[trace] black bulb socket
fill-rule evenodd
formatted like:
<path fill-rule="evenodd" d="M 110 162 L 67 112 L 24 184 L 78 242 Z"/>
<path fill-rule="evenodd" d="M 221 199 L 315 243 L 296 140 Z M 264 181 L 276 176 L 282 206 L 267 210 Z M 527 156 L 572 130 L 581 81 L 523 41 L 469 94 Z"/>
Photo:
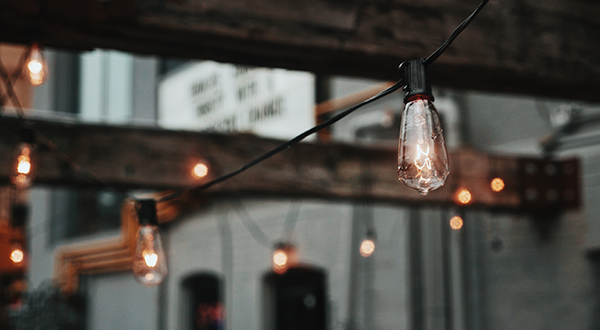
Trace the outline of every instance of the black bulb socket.
<path fill-rule="evenodd" d="M 409 98 L 419 95 L 424 95 L 430 98 L 433 103 L 434 99 L 429 78 L 428 68 L 424 63 L 424 59 L 418 59 L 404 62 L 400 64 L 399 69 L 403 80 L 405 84 L 404 90 L 406 94 L 403 102 L 407 103 Z"/>
<path fill-rule="evenodd" d="M 158 224 L 156 206 L 156 201 L 153 199 L 144 199 L 138 201 L 138 207 L 137 211 L 139 223 L 141 225 L 150 225 L 157 226 Z"/>
<path fill-rule="evenodd" d="M 26 143 L 33 144 L 36 142 L 35 132 L 33 128 L 29 127 L 23 127 L 21 130 L 20 140 L 22 143 Z"/>

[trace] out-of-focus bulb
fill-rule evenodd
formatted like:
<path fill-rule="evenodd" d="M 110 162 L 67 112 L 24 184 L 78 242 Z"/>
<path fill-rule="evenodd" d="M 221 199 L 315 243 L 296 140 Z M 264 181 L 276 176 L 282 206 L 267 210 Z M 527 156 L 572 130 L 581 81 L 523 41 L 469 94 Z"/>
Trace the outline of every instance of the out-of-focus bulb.
<path fill-rule="evenodd" d="M 35 166 L 34 162 L 35 158 L 34 152 L 35 148 L 34 146 L 35 138 L 33 131 L 26 127 L 22 132 L 21 141 L 17 147 L 15 153 L 14 164 L 13 162 L 11 173 L 11 182 L 18 188 L 26 188 L 32 185 L 35 174 Z"/>
<path fill-rule="evenodd" d="M 46 77 L 46 65 L 40 47 L 36 44 L 32 44 L 31 51 L 27 63 L 26 69 L 27 75 L 32 85 L 37 86 L 43 83 Z"/>
<path fill-rule="evenodd" d="M 455 199 L 457 203 L 464 205 L 469 204 L 472 200 L 472 196 L 469 190 L 465 189 L 459 189 L 456 193 L 455 195 Z"/>
<path fill-rule="evenodd" d="M 289 259 L 287 253 L 284 249 L 278 249 L 274 251 L 273 256 L 273 269 L 275 272 L 280 274 L 285 272 L 287 270 L 288 266 L 288 261 Z"/>
<path fill-rule="evenodd" d="M 199 164 L 196 164 L 192 172 L 193 172 L 193 175 L 197 178 L 205 178 L 208 173 L 208 167 L 206 164 L 202 163 L 197 163 Z"/>
<path fill-rule="evenodd" d="M 19 247 L 16 247 L 12 249 L 10 256 L 11 261 L 16 264 L 20 264 L 24 259 L 24 254 L 23 250 Z"/>
<path fill-rule="evenodd" d="M 459 216 L 453 216 L 450 220 L 450 227 L 455 230 L 458 230 L 462 228 L 463 226 L 463 219 Z"/>
<path fill-rule="evenodd" d="M 165 255 L 163 249 L 161 237 L 157 227 L 152 225 L 144 225 L 140 227 L 137 239 L 136 252 L 135 250 L 133 271 L 138 282 L 148 286 L 154 286 L 160 284 L 168 272 Z"/>
<path fill-rule="evenodd" d="M 503 190 L 505 186 L 505 185 L 504 181 L 500 178 L 494 178 L 491 182 L 491 187 L 494 192 L 499 192 Z"/>
<path fill-rule="evenodd" d="M 416 190 L 423 195 L 427 195 L 431 191 L 443 186 L 449 174 L 448 156 L 437 111 L 427 95 L 417 95 L 408 99 L 402 117 L 402 123 L 399 141 L 398 170 L 399 179 L 409 187 Z"/>
<path fill-rule="evenodd" d="M 136 247 L 133 259 L 133 272 L 137 281 L 147 286 L 154 286 L 160 284 L 166 276 L 168 272 L 167 263 L 160 233 L 156 225 L 157 221 L 156 216 L 156 204 L 154 200 L 140 200 L 141 209 L 138 213 L 139 220 L 141 225 L 137 236 Z"/>
<path fill-rule="evenodd" d="M 373 253 L 375 249 L 375 242 L 369 238 L 365 238 L 361 243 L 359 251 L 361 256 L 366 258 L 371 256 Z"/>

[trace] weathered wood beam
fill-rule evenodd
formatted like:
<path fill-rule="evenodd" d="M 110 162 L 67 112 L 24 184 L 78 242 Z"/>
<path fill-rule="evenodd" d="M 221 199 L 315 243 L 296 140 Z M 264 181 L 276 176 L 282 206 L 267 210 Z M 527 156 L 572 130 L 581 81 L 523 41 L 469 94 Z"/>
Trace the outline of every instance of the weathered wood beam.
<path fill-rule="evenodd" d="M 215 195 L 244 194 L 272 196 L 290 196 L 358 200 L 368 199 L 398 203 L 452 203 L 456 189 L 463 187 L 472 191 L 474 204 L 513 208 L 521 205 L 517 175 L 518 158 L 496 158 L 492 160 L 486 156 L 465 150 L 450 154 L 451 173 L 445 187 L 424 197 L 400 183 L 397 177 L 397 148 L 371 148 L 339 144 L 301 143 L 279 154 L 233 179 L 215 186 L 205 193 Z M 111 186 L 126 188 L 149 188 L 160 189 L 183 188 L 202 182 L 192 177 L 192 168 L 200 159 L 208 162 L 212 178 L 239 168 L 255 157 L 279 145 L 281 141 L 246 135 L 225 135 L 141 128 L 132 128 L 39 121 L 34 121 L 35 127 L 85 170 Z M 72 168 L 59 159 L 47 148 L 39 147 L 37 184 L 95 186 L 99 185 L 77 174 Z M 0 155 L 11 155 L 20 132 L 17 119 L 4 117 L 0 122 Z M 505 179 L 508 187 L 500 194 L 493 193 L 489 187 L 491 170 Z M 10 156 L 3 156 L 0 160 L 0 180 L 8 182 Z"/>
<path fill-rule="evenodd" d="M 108 48 L 136 53 L 215 60 L 236 63 L 305 70 L 321 73 L 351 75 L 390 80 L 398 79 L 396 67 L 401 61 L 425 57 L 438 47 L 448 35 L 478 4 L 480 0 L 394 0 L 390 1 L 288 0 L 223 0 L 219 1 L 135 0 L 104 1 L 84 0 L 6 0 L 0 2 L 0 41 L 28 43 L 35 33 L 46 46 L 85 50 Z M 465 89 L 517 93 L 600 102 L 600 43 L 599 2 L 586 0 L 502 0 L 492 0 L 480 15 L 447 52 L 432 67 L 431 73 L 433 85 Z"/>

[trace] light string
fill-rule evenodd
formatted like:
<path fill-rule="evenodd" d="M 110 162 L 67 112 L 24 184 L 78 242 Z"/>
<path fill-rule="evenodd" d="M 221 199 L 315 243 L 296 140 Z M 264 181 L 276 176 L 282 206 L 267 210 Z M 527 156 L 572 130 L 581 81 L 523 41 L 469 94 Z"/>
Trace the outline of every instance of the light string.
<path fill-rule="evenodd" d="M 353 106 L 322 123 L 311 128 L 288 141 L 269 151 L 262 155 L 255 158 L 240 168 L 203 184 L 198 185 L 166 195 L 158 199 L 156 203 L 167 202 L 173 200 L 187 193 L 203 191 L 217 184 L 232 178 L 254 166 L 289 148 L 305 139 L 307 137 L 323 129 L 332 125 L 350 114 L 360 108 L 384 97 L 394 92 L 403 87 L 403 81 L 399 80 L 398 82 L 374 96 Z M 56 146 L 40 132 L 36 130 L 36 137 L 60 159 L 64 161 L 76 171 L 88 179 L 96 183 L 121 194 L 137 202 L 137 198 L 129 196 L 86 171 L 68 156 L 60 152 Z M 11 78 L 0 60 L 0 76 L 4 80 L 7 91 L 7 97 L 11 99 L 16 107 L 18 116 L 25 126 L 26 121 L 22 107 L 14 90 L 12 80 L 17 78 L 23 72 L 25 61 L 31 50 L 31 46 L 23 54 L 19 64 L 15 73 Z M 473 13 L 466 18 L 451 34 L 445 42 L 440 47 L 424 60 L 424 65 L 429 65 L 435 61 L 452 43 L 458 36 L 470 23 L 490 0 L 483 0 Z M 0 100 L 4 100 L 3 96 Z"/>

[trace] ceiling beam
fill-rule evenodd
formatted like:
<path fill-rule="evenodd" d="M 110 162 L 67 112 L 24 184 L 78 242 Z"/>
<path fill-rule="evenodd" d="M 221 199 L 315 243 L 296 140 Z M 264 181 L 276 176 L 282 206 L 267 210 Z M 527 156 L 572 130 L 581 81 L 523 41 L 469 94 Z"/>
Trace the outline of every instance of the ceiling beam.
<path fill-rule="evenodd" d="M 389 80 L 398 80 L 397 66 L 400 62 L 427 56 L 441 44 L 452 30 L 477 6 L 479 0 L 395 0 L 391 1 L 289 0 L 222 0 L 218 1 L 180 0 L 8 0 L 0 2 L 0 41 L 26 43 L 36 34 L 44 45 L 79 50 L 106 48 L 142 54 L 215 60 L 234 63 L 305 70 L 325 74 L 350 75 Z M 515 93 L 600 102 L 600 24 L 597 19 L 600 14 L 600 3 L 587 0 L 506 0 L 500 1 L 492 0 L 470 26 L 431 68 L 433 85 L 472 90 Z"/>
<path fill-rule="evenodd" d="M 397 180 L 397 150 L 395 146 L 373 148 L 341 144 L 300 143 L 237 176 L 206 191 L 210 196 L 247 194 L 254 196 L 297 197 L 405 203 L 429 203 L 454 204 L 456 191 L 460 188 L 467 188 L 473 196 L 473 205 L 513 209 L 527 206 L 527 194 L 532 190 L 536 194 L 533 207 L 547 207 L 544 196 L 557 195 L 551 202 L 558 206 L 563 193 L 569 192 L 570 203 L 565 206 L 577 206 L 579 198 L 578 163 L 571 163 L 569 178 L 562 176 L 562 163 L 555 163 L 553 178 L 536 175 L 548 166 L 544 160 L 531 160 L 513 157 L 492 157 L 466 150 L 450 153 L 450 175 L 445 186 L 423 197 Z M 34 127 L 55 144 L 56 148 L 100 182 L 91 181 L 77 172 L 48 148 L 38 143 L 36 185 L 51 185 L 111 187 L 126 189 L 146 188 L 151 189 L 180 189 L 199 184 L 242 167 L 252 159 L 276 147 L 281 141 L 248 135 L 226 135 L 170 130 L 79 124 L 33 120 Z M 0 155 L 11 155 L 18 142 L 20 124 L 17 119 L 4 116 L 0 122 Z M 11 157 L 1 157 L 0 162 L 0 183 L 9 183 Z M 194 179 L 192 169 L 199 161 L 208 164 L 210 175 L 203 179 Z M 507 187 L 500 193 L 492 192 L 490 182 L 493 177 L 502 177 Z M 526 177 L 523 169 L 539 168 Z"/>

